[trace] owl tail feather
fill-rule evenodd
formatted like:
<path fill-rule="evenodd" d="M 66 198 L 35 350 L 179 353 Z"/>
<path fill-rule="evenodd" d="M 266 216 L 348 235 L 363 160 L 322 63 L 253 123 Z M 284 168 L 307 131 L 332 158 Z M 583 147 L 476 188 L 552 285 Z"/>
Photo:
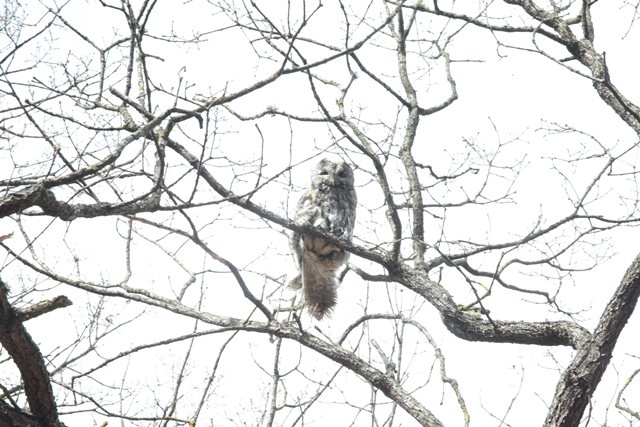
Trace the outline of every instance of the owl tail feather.
<path fill-rule="evenodd" d="M 307 262 L 302 262 L 302 278 L 304 295 L 308 312 L 320 321 L 326 316 L 330 315 L 337 303 L 337 298 L 336 279 L 333 271 L 322 271 L 323 269 L 319 267 L 317 263 Z"/>

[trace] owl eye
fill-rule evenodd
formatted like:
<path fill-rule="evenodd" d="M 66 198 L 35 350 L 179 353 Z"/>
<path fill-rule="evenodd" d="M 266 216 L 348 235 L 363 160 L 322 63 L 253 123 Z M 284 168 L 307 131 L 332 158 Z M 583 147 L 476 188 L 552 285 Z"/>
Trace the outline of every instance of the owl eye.
<path fill-rule="evenodd" d="M 321 171 L 319 175 L 328 175 L 328 172 L 326 171 Z"/>
<path fill-rule="evenodd" d="M 347 176 L 346 173 L 341 171 L 341 172 L 338 173 L 338 176 L 342 178 L 345 178 Z"/>

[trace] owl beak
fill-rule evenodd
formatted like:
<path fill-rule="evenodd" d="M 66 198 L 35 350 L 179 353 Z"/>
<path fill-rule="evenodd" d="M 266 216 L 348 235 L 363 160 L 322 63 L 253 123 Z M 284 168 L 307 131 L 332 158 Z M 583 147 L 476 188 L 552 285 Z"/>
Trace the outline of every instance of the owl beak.
<path fill-rule="evenodd" d="M 336 185 L 336 183 L 335 179 L 331 179 L 330 181 L 330 185 L 333 187 L 337 186 Z"/>

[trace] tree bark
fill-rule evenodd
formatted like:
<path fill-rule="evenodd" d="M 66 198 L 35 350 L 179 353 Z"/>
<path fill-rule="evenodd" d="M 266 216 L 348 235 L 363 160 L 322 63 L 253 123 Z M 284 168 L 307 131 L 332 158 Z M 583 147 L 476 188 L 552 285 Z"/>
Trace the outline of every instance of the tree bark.
<path fill-rule="evenodd" d="M 451 333 L 463 340 L 502 343 L 527 344 L 550 346 L 570 346 L 577 350 L 590 336 L 589 331 L 574 323 L 566 321 L 552 321 L 534 322 L 489 320 L 474 317 L 460 310 L 451 296 L 442 286 L 428 278 L 427 274 L 408 267 L 402 266 L 397 281 L 425 298 L 439 311 L 444 324 Z"/>
<path fill-rule="evenodd" d="M 26 330 L 22 323 L 23 316 L 14 310 L 7 298 L 7 288 L 0 280 L 0 343 L 6 350 L 13 360 L 19 370 L 23 381 L 25 393 L 32 416 L 10 406 L 3 402 L 0 406 L 0 425 L 17 426 L 63 427 L 59 419 L 50 379 L 43 357 L 38 347 Z M 26 310 L 27 313 L 43 312 L 51 311 L 42 307 L 52 305 L 52 309 L 72 304 L 66 297 L 58 297 L 50 304 L 45 303 L 32 310 Z"/>
<path fill-rule="evenodd" d="M 580 346 L 568 368 L 563 373 L 557 386 L 554 398 L 545 423 L 545 427 L 569 427 L 578 426 L 585 409 L 588 404 L 608 365 L 619 336 L 634 310 L 640 296 L 640 255 L 638 255 L 627 271 L 620 285 L 604 311 L 599 323 L 591 337 Z"/>
<path fill-rule="evenodd" d="M 4 401 L 0 399 L 0 426 L 5 427 L 43 427 L 43 424 L 31 415 L 24 412 L 19 409 L 8 404 Z"/>

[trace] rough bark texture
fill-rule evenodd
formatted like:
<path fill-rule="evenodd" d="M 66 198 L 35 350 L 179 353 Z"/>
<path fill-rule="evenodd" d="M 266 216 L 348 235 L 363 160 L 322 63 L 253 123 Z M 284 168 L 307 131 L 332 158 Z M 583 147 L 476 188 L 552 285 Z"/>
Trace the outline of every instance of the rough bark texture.
<path fill-rule="evenodd" d="M 19 212 L 29 207 L 39 204 L 46 193 L 46 189 L 41 185 L 34 185 L 0 198 L 0 218 Z"/>
<path fill-rule="evenodd" d="M 640 296 L 640 255 L 638 255 L 627 271 L 619 287 L 607 306 L 593 335 L 580 346 L 570 365 L 563 374 L 557 386 L 555 395 L 545 423 L 547 427 L 562 427 L 577 426 L 587 405 L 608 365 L 619 336 L 634 310 Z"/>
<path fill-rule="evenodd" d="M 0 280 L 0 343 L 11 357 L 19 370 L 23 381 L 25 394 L 29 405 L 32 416 L 22 413 L 17 409 L 4 404 L 0 408 L 0 424 L 8 426 L 29 426 L 33 425 L 51 427 L 59 427 L 64 425 L 59 421 L 56 403 L 54 397 L 49 374 L 46 368 L 44 359 L 38 347 L 26 330 L 19 315 L 11 306 L 7 298 L 6 288 Z M 41 312 L 51 311 L 39 307 L 36 311 Z M 57 306 L 63 306 L 58 298 Z M 70 303 L 66 298 L 62 297 L 66 302 Z"/>
<path fill-rule="evenodd" d="M 57 200 L 52 190 L 46 189 L 44 184 L 37 184 L 25 188 L 0 198 L 0 218 L 13 214 L 21 213 L 25 209 L 37 206 L 48 216 L 60 218 L 65 221 L 71 221 L 77 218 L 92 218 L 113 215 L 124 215 L 156 211 L 159 207 L 159 199 L 155 193 L 151 193 L 134 202 L 116 203 L 105 203 L 99 202 L 91 204 L 75 204 L 67 203 Z"/>
<path fill-rule="evenodd" d="M 8 404 L 2 400 L 0 400 L 0 427 L 41 427 L 44 425 L 32 416 Z"/>

